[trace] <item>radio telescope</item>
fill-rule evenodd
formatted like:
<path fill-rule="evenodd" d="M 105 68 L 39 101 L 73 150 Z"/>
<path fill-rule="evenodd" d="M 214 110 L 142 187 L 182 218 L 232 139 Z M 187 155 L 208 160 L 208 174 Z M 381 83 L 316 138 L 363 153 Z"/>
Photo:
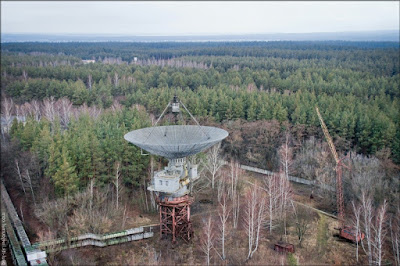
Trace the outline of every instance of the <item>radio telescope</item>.
<path fill-rule="evenodd" d="M 201 126 L 176 95 L 168 104 L 159 118 L 153 127 L 138 129 L 125 134 L 124 139 L 152 154 L 167 158 L 169 161 L 168 165 L 162 170 L 154 173 L 148 190 L 156 192 L 157 198 L 157 202 L 160 208 L 160 236 L 167 235 L 171 235 L 174 243 L 178 235 L 187 241 L 190 240 L 193 232 L 190 220 L 190 205 L 193 201 L 193 197 L 189 195 L 189 184 L 198 178 L 197 171 L 197 165 L 193 164 L 186 160 L 187 156 L 196 154 L 216 144 L 224 139 L 228 136 L 228 132 L 222 129 L 214 127 Z M 157 126 L 158 123 L 171 106 L 171 112 L 177 116 L 180 112 L 180 104 L 196 123 L 196 125 L 181 125 Z"/>

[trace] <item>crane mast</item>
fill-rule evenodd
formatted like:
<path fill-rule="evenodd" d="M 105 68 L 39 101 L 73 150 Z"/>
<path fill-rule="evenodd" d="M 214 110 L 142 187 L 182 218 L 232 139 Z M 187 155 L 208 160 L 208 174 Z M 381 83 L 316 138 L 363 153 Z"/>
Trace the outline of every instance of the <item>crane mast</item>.
<path fill-rule="evenodd" d="M 316 111 L 322 128 L 324 134 L 327 141 L 332 154 L 335 160 L 336 164 L 335 171 L 336 169 L 336 188 L 337 206 L 338 216 L 340 228 L 344 228 L 344 200 L 343 196 L 342 179 L 342 161 L 338 156 L 337 152 L 332 139 L 327 128 L 319 111 L 318 107 L 316 107 Z"/>

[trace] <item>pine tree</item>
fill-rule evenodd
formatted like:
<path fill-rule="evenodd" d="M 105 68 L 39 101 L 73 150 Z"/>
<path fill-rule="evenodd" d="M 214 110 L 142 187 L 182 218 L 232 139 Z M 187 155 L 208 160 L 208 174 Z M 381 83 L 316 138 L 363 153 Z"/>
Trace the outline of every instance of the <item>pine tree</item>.
<path fill-rule="evenodd" d="M 49 157 L 49 148 L 53 140 L 51 136 L 50 129 L 50 124 L 46 121 L 41 121 L 42 127 L 38 135 L 34 141 L 32 145 L 32 151 L 36 152 L 38 156 L 39 161 L 42 171 L 47 168 Z"/>
<path fill-rule="evenodd" d="M 78 180 L 77 175 L 75 171 L 75 167 L 70 165 L 70 159 L 67 151 L 63 146 L 61 159 L 62 163 L 52 178 L 54 182 L 55 186 L 57 192 L 68 197 L 73 193 L 77 191 L 78 187 L 77 182 L 78 184 Z"/>

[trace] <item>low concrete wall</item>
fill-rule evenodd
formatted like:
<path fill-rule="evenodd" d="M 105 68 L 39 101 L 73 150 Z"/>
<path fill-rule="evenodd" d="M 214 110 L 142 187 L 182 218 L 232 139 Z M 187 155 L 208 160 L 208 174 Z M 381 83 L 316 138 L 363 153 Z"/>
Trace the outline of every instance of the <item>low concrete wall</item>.
<path fill-rule="evenodd" d="M 337 190 L 332 186 L 325 184 L 319 184 L 314 180 L 310 180 L 297 177 L 293 176 L 289 176 L 289 180 L 293 182 L 294 182 L 311 186 L 315 186 L 321 188 L 325 190 L 333 191 Z M 272 175 L 277 173 L 275 172 L 269 171 L 267 170 L 249 166 L 240 164 L 240 168 L 247 171 L 263 174 L 268 175 Z M 228 162 L 224 161 L 225 164 L 228 164 Z"/>
<path fill-rule="evenodd" d="M 104 247 L 117 244 L 149 238 L 154 237 L 153 226 L 140 226 L 142 227 L 133 228 L 118 232 L 106 234 L 97 234 L 89 233 L 68 239 L 61 238 L 55 240 L 39 242 L 34 244 L 35 246 L 48 252 L 53 252 L 71 248 L 74 248 L 86 246 L 91 246 Z"/>

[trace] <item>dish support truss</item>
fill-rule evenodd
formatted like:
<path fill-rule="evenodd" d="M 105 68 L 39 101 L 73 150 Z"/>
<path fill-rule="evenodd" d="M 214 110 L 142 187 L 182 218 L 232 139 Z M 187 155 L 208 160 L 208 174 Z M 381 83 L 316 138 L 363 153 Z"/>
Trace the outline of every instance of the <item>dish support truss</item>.
<path fill-rule="evenodd" d="M 160 223 L 160 238 L 167 237 L 170 235 L 172 236 L 172 242 L 175 243 L 178 237 L 183 239 L 185 242 L 189 242 L 193 235 L 193 231 L 192 224 L 190 220 L 190 206 L 193 201 L 193 197 L 186 195 L 184 197 L 176 198 L 170 201 L 158 200 L 159 207 Z"/>

